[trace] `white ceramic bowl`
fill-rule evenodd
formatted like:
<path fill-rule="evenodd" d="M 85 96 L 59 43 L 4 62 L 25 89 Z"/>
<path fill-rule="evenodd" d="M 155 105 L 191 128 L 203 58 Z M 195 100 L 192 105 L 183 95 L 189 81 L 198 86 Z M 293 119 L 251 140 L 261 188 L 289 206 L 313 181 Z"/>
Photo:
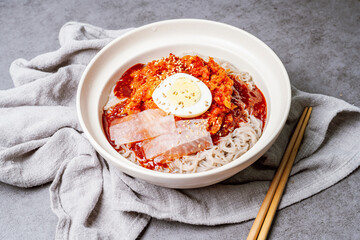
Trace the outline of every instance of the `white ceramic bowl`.
<path fill-rule="evenodd" d="M 93 146 L 108 162 L 123 172 L 135 177 L 157 185 L 173 188 L 195 188 L 210 185 L 226 179 L 237 173 L 250 165 L 266 152 L 276 139 L 283 127 L 289 113 L 291 98 L 291 90 L 288 75 L 283 65 L 275 53 L 264 43 L 252 35 L 240 29 L 225 24 L 205 20 L 184 19 L 158 22 L 135 29 L 117 38 L 100 51 L 89 64 L 84 72 L 78 88 L 77 103 L 77 108 L 79 120 L 86 135 Z M 114 150 L 105 137 L 102 125 L 102 111 L 112 87 L 125 70 L 137 63 L 146 63 L 152 60 L 167 56 L 171 53 L 180 55 L 185 52 L 195 52 L 201 55 L 227 60 L 240 70 L 250 72 L 256 84 L 262 90 L 267 102 L 267 121 L 261 138 L 249 151 L 239 158 L 219 168 L 204 172 L 191 174 L 174 174 L 158 172 L 146 169 L 135 164 L 124 158 Z"/>

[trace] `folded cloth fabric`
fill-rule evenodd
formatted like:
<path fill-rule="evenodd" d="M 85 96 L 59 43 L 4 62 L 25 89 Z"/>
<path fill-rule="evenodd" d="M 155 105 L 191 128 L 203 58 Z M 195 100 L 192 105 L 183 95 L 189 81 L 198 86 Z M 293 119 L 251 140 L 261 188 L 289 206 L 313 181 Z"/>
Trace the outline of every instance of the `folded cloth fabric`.
<path fill-rule="evenodd" d="M 199 189 L 179 190 L 155 186 L 141 180 L 130 177 L 111 166 L 99 156 L 83 134 L 77 119 L 75 107 L 75 99 L 78 82 L 87 64 L 96 53 L 113 39 L 129 30 L 106 30 L 83 23 L 70 22 L 64 25 L 60 31 L 59 37 L 61 47 L 56 51 L 40 55 L 29 61 L 18 59 L 11 64 L 10 72 L 15 85 L 13 89 L 0 91 L 0 181 L 21 187 L 32 187 L 52 181 L 50 192 L 52 209 L 59 219 L 56 232 L 56 239 L 104 239 L 133 239 L 139 236 L 152 217 L 192 224 L 211 225 L 241 222 L 255 217 L 283 153 L 295 124 L 305 106 L 313 106 L 313 112 L 301 147 L 279 208 L 283 208 L 313 195 L 329 187 L 345 177 L 358 167 L 360 162 L 359 146 L 357 139 L 360 132 L 360 109 L 341 100 L 317 94 L 310 94 L 292 88 L 293 96 L 291 110 L 287 123 L 278 139 L 269 151 L 253 165 L 221 183 Z"/>

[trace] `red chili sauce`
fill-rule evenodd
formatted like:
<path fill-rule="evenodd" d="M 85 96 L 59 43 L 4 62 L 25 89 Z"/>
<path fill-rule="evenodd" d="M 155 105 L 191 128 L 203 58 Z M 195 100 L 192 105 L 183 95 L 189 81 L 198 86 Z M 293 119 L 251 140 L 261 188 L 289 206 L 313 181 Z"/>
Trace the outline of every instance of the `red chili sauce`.
<path fill-rule="evenodd" d="M 220 137 L 224 137 L 231 132 L 236 128 L 238 128 L 240 123 L 248 120 L 243 118 L 247 115 L 246 110 L 252 115 L 258 119 L 262 121 L 262 128 L 264 128 L 266 120 L 267 113 L 266 108 L 266 102 L 265 98 L 260 90 L 254 85 L 251 90 L 248 84 L 238 81 L 234 76 L 230 75 L 230 77 L 233 81 L 233 89 L 232 98 L 231 102 L 237 106 L 237 107 L 226 114 L 225 119 L 220 129 L 217 133 L 213 134 L 212 133 L 212 137 L 214 144 L 218 143 Z"/>

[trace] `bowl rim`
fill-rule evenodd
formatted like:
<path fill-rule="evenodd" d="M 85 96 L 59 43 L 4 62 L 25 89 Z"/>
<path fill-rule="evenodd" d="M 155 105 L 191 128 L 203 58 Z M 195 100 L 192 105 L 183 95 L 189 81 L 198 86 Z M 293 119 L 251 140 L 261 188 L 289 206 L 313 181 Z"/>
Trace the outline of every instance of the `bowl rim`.
<path fill-rule="evenodd" d="M 241 164 L 248 163 L 245 168 L 255 162 L 259 158 L 253 159 L 255 155 L 259 154 L 259 152 L 254 152 L 252 156 L 250 155 L 246 161 L 237 163 L 236 162 L 239 158 L 222 166 L 207 171 L 187 174 L 178 174 L 155 171 L 139 166 L 134 163 L 131 165 L 127 165 L 113 158 L 113 156 L 100 146 L 91 134 L 88 129 L 83 118 L 81 108 L 81 91 L 83 88 L 86 77 L 94 63 L 96 62 L 103 53 L 107 51 L 124 38 L 148 28 L 154 28 L 164 24 L 179 23 L 189 24 L 189 23 L 193 22 L 216 25 L 236 31 L 240 32 L 255 41 L 267 49 L 279 66 L 283 75 L 286 79 L 285 83 L 286 97 L 289 101 L 287 101 L 283 111 L 285 111 L 281 119 L 278 129 L 275 131 L 268 137 L 269 139 L 261 149 L 265 149 L 260 156 L 272 145 L 282 130 L 288 117 L 291 105 L 291 87 L 289 77 L 283 64 L 279 58 L 272 49 L 258 38 L 251 34 L 237 27 L 227 24 L 209 20 L 185 18 L 187 19 L 175 19 L 160 21 L 144 25 L 140 27 L 131 30 L 121 35 L 113 40 L 98 52 L 87 65 L 82 75 L 78 85 L 76 100 L 76 108 L 80 124 L 85 135 L 97 152 L 107 160 L 118 166 L 125 172 L 136 172 L 144 176 L 151 177 L 155 177 L 162 180 L 171 179 L 179 180 L 184 179 L 196 179 L 211 175 L 220 174 Z"/>

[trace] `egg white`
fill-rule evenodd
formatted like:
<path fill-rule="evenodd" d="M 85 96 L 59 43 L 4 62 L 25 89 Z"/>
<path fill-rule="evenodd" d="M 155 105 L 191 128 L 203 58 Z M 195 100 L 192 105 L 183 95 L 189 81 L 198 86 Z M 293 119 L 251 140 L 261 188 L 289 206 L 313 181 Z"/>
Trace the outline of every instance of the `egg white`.
<path fill-rule="evenodd" d="M 212 101 L 212 96 L 210 91 L 208 87 L 201 81 L 197 78 L 191 75 L 183 73 L 177 73 L 163 80 L 157 87 L 153 92 L 152 97 L 156 105 L 161 109 L 169 114 L 173 114 L 176 116 L 184 118 L 191 118 L 199 116 L 207 111 L 211 105 Z M 200 98 L 197 102 L 190 106 L 185 107 L 181 107 L 177 105 L 172 104 L 169 100 L 167 96 L 168 91 L 171 89 L 173 83 L 178 79 L 183 77 L 192 80 L 195 84 L 200 90 Z"/>

